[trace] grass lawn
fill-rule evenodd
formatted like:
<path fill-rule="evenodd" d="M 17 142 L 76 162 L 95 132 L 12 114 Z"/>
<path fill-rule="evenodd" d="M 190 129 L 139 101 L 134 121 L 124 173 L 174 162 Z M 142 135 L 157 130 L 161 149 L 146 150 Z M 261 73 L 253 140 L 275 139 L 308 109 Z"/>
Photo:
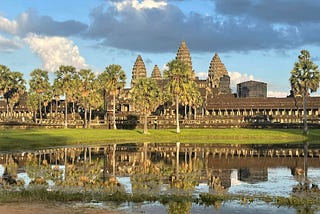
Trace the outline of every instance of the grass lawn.
<path fill-rule="evenodd" d="M 115 130 L 93 129 L 33 129 L 29 130 L 3 129 L 0 132 L 0 151 L 7 151 L 29 149 L 48 147 L 80 145 L 102 145 L 108 143 L 129 143 L 151 142 L 168 143 L 172 142 L 191 143 L 225 143 L 246 144 L 253 143 L 257 144 L 286 143 L 300 143 L 307 140 L 311 143 L 316 143 L 320 137 L 320 130 L 310 130 L 310 134 L 307 137 L 302 134 L 302 130 L 296 129 L 210 129 L 182 129 L 180 134 L 176 134 L 174 129 L 154 130 L 149 130 L 150 134 L 142 134 L 142 130 Z"/>

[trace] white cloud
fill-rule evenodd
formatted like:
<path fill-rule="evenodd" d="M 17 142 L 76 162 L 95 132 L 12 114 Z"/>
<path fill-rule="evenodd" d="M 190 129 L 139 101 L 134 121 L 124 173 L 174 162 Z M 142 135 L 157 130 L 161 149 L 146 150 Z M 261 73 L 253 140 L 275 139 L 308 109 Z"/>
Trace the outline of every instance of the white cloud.
<path fill-rule="evenodd" d="M 4 37 L 3 38 L 0 34 L 0 52 L 11 52 L 22 47 L 21 41 L 18 38 L 8 39 Z"/>
<path fill-rule="evenodd" d="M 289 95 L 288 92 L 274 91 L 269 91 L 268 89 L 267 96 L 270 97 L 279 97 L 279 98 L 283 97 L 287 97 Z"/>
<path fill-rule="evenodd" d="M 253 75 L 245 74 L 247 73 L 243 74 L 242 74 L 238 72 L 229 72 L 230 79 L 231 85 L 237 85 L 237 84 L 245 81 L 254 80 L 254 76 Z"/>
<path fill-rule="evenodd" d="M 127 7 L 131 7 L 136 9 L 137 10 L 146 9 L 161 8 L 166 6 L 167 4 L 167 3 L 163 1 L 145 0 L 144 0 L 140 2 L 137 0 L 124 0 L 126 1 L 119 2 L 115 2 L 114 4 L 119 11 L 122 10 Z"/>
<path fill-rule="evenodd" d="M 238 72 L 229 72 L 230 80 L 230 84 L 233 92 L 234 90 L 234 93 L 237 89 L 236 87 L 238 83 L 239 83 L 251 80 L 260 81 L 256 79 L 255 79 L 253 75 L 246 74 L 242 74 Z M 267 97 L 284 97 L 288 96 L 288 92 L 278 91 L 277 92 L 278 87 L 274 85 L 269 85 L 268 83 Z M 271 90 L 268 89 L 272 88 L 271 89 Z"/>
<path fill-rule="evenodd" d="M 236 92 L 237 90 L 237 84 L 243 82 L 251 80 L 254 80 L 254 76 L 253 75 L 245 74 L 247 73 L 243 74 L 242 74 L 238 72 L 228 72 L 230 77 L 230 86 L 233 92 Z"/>
<path fill-rule="evenodd" d="M 60 65 L 71 65 L 79 69 L 88 67 L 86 63 L 84 57 L 80 56 L 79 49 L 72 41 L 66 38 L 62 37 L 55 37 L 41 36 L 34 34 L 30 34 L 24 39 L 29 45 L 32 51 L 40 57 L 42 61 L 42 65 L 43 69 L 53 72 L 57 70 Z"/>
<path fill-rule="evenodd" d="M 199 72 L 195 75 L 199 77 L 199 79 L 206 79 L 208 77 L 208 73 L 206 72 Z"/>
<path fill-rule="evenodd" d="M 17 27 L 18 25 L 16 21 L 11 21 L 8 19 L 4 17 L 0 16 L 0 31 L 2 31 L 12 34 L 16 34 L 17 30 Z"/>

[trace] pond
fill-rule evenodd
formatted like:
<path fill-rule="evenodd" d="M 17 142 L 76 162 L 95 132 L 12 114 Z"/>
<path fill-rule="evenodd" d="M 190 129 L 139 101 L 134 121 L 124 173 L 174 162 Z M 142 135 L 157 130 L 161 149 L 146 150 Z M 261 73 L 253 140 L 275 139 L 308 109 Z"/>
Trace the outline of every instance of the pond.
<path fill-rule="evenodd" d="M 84 146 L 47 149 L 9 153 L 4 152 L 0 154 L 0 173 L 2 177 L 0 195 L 0 201 L 4 202 L 17 199 L 67 202 L 75 205 L 88 207 L 100 210 L 117 211 L 125 213 L 255 213 L 315 213 L 320 212 L 320 191 L 318 187 L 320 180 L 320 146 L 304 144 L 258 145 L 197 144 L 184 144 L 179 142 L 164 144 L 148 143 L 134 144 L 108 144 L 97 147 L 90 147 Z"/>

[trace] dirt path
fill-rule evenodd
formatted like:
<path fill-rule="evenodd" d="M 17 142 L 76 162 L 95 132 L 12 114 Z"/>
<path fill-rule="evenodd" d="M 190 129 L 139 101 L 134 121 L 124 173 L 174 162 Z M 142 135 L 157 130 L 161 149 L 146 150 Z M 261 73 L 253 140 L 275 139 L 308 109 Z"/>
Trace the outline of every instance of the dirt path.
<path fill-rule="evenodd" d="M 40 203 L 32 202 L 28 203 L 24 202 L 22 203 L 18 202 L 20 203 L 0 203 L 0 213 L 3 214 L 60 214 L 64 213 L 79 214 L 124 214 L 124 212 L 115 211 L 109 210 L 104 209 L 106 208 L 95 208 L 83 206 L 77 206 L 69 204 L 59 203 L 54 202 L 52 203 L 47 202 L 45 203 Z"/>

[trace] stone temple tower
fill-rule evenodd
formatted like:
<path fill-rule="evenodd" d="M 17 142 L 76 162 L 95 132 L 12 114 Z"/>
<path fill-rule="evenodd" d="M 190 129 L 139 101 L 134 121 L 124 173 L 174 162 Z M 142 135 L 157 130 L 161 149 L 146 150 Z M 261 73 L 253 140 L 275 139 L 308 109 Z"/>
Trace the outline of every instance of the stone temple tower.
<path fill-rule="evenodd" d="M 176 60 L 179 60 L 183 62 L 187 65 L 188 69 L 193 72 L 193 77 L 195 77 L 195 76 L 192 66 L 192 62 L 190 52 L 187 46 L 185 41 L 182 41 L 176 55 Z"/>
<path fill-rule="evenodd" d="M 231 93 L 230 84 L 230 78 L 228 74 L 227 70 L 224 64 L 222 63 L 220 58 L 216 52 L 210 63 L 209 69 L 208 72 L 208 76 L 207 80 L 209 88 L 214 89 L 215 92 L 219 94 L 229 94 Z"/>
<path fill-rule="evenodd" d="M 161 73 L 157 65 L 155 65 L 153 70 L 151 74 L 151 78 L 153 79 L 160 80 L 162 79 Z"/>
<path fill-rule="evenodd" d="M 132 88 L 136 81 L 136 80 L 140 78 L 146 78 L 147 74 L 145 65 L 141 56 L 139 55 L 138 55 L 133 67 L 132 74 L 131 86 Z"/>

